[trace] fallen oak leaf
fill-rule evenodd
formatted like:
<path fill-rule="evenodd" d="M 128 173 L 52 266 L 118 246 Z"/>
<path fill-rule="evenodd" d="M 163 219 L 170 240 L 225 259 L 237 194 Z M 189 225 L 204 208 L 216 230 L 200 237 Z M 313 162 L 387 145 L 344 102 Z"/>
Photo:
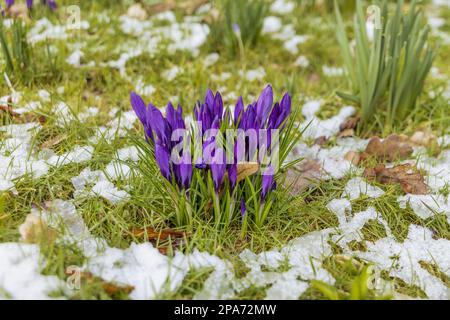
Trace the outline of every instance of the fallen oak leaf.
<path fill-rule="evenodd" d="M 315 159 L 305 160 L 301 162 L 292 168 L 288 170 L 284 184 L 288 189 L 290 194 L 293 195 L 299 194 L 318 181 L 320 177 L 322 167 L 319 161 Z"/>
<path fill-rule="evenodd" d="M 350 162 L 351 163 L 356 166 L 358 165 L 361 159 L 360 153 L 358 152 L 353 151 L 348 151 L 344 157 L 345 160 Z"/>
<path fill-rule="evenodd" d="M 355 129 L 360 120 L 360 116 L 357 116 L 346 119 L 346 121 L 341 124 L 339 128 L 341 132 L 352 129 Z"/>
<path fill-rule="evenodd" d="M 259 164 L 256 162 L 250 162 L 246 163 L 238 163 L 237 166 L 237 183 L 238 183 L 243 180 L 247 177 L 252 175 L 258 172 L 259 170 Z"/>
<path fill-rule="evenodd" d="M 428 193 L 428 186 L 424 183 L 424 178 L 419 171 L 409 164 L 403 164 L 391 168 L 387 168 L 383 165 L 378 165 L 373 168 L 366 168 L 363 175 L 369 179 L 375 180 L 381 183 L 386 184 L 399 184 L 404 192 L 410 194 L 424 195 Z"/>
<path fill-rule="evenodd" d="M 387 137 L 386 139 L 382 140 L 378 137 L 371 138 L 365 150 L 361 155 L 361 159 L 364 160 L 370 157 L 374 157 L 380 161 L 386 161 L 393 162 L 397 160 L 403 160 L 407 158 L 413 154 L 413 149 L 409 142 L 409 138 L 407 136 L 399 135 L 394 134 Z"/>

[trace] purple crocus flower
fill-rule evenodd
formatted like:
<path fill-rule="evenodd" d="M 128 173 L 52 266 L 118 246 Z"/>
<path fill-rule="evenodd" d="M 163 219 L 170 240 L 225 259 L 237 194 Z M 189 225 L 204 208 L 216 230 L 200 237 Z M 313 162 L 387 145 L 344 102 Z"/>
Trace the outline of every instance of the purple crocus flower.
<path fill-rule="evenodd" d="M 219 192 L 226 170 L 226 163 L 223 150 L 217 147 L 215 155 L 210 166 L 214 185 L 216 192 Z"/>
<path fill-rule="evenodd" d="M 241 217 L 244 218 L 245 215 L 247 210 L 246 209 L 246 204 L 245 199 L 241 199 L 240 206 Z"/>
<path fill-rule="evenodd" d="M 15 0 L 5 0 L 6 7 L 8 8 L 12 6 L 13 5 L 14 5 Z"/>
<path fill-rule="evenodd" d="M 31 9 L 33 5 L 33 0 L 26 0 L 26 4 L 28 9 Z"/>
<path fill-rule="evenodd" d="M 236 125 L 240 122 L 242 115 L 244 111 L 244 104 L 242 96 L 240 96 L 235 106 L 234 113 L 234 124 Z"/>
<path fill-rule="evenodd" d="M 181 180 L 181 184 L 183 188 L 188 189 L 190 185 L 192 178 L 193 167 L 192 165 L 191 156 L 189 152 L 184 152 L 184 154 L 182 158 L 181 159 L 181 163 L 179 166 L 180 176 Z"/>
<path fill-rule="evenodd" d="M 141 97 L 134 92 L 130 92 L 130 101 L 133 109 L 144 128 L 146 134 L 146 138 L 148 138 L 149 137 L 154 143 L 153 132 L 152 134 L 151 124 L 147 122 L 147 107 L 145 103 Z"/>
<path fill-rule="evenodd" d="M 239 24 L 235 23 L 233 23 L 232 27 L 233 31 L 236 35 L 240 35 L 241 31 Z"/>
<path fill-rule="evenodd" d="M 47 4 L 48 7 L 53 10 L 56 10 L 57 6 L 56 1 L 54 0 L 45 0 L 43 1 L 46 5 Z"/>
<path fill-rule="evenodd" d="M 155 158 L 158 165 L 160 169 L 162 175 L 169 181 L 171 181 L 170 159 L 170 155 L 169 151 L 167 147 L 158 142 L 157 142 L 155 146 Z"/>
<path fill-rule="evenodd" d="M 274 189 L 276 185 L 275 186 L 274 175 L 274 171 L 273 169 L 270 165 L 265 171 L 262 177 L 262 182 L 261 201 L 263 202 L 265 201 L 269 192 L 270 191 Z"/>
<path fill-rule="evenodd" d="M 256 117 L 258 122 L 261 127 L 265 127 L 264 126 L 269 115 L 269 113 L 273 105 L 273 92 L 272 88 L 269 84 L 261 94 L 257 102 L 256 107 Z"/>
<path fill-rule="evenodd" d="M 237 164 L 235 159 L 235 163 L 231 164 L 228 169 L 227 171 L 230 183 L 230 187 L 233 192 L 237 182 Z"/>

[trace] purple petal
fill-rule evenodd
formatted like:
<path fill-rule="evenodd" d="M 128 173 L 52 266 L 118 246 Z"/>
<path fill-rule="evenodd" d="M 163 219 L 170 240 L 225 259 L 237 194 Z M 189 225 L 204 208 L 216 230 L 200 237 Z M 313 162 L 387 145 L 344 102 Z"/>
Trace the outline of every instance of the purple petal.
<path fill-rule="evenodd" d="M 240 206 L 241 216 L 244 217 L 246 213 L 247 209 L 246 211 L 246 204 L 244 199 L 241 199 Z"/>
<path fill-rule="evenodd" d="M 165 147 L 158 143 L 156 143 L 155 150 L 155 158 L 158 165 L 160 169 L 162 175 L 170 182 L 171 182 L 170 163 L 170 155 L 168 151 Z"/>
<path fill-rule="evenodd" d="M 236 185 L 237 179 L 237 164 L 233 164 L 229 166 L 228 171 L 228 175 L 230 183 L 231 190 L 233 191 Z"/>
<path fill-rule="evenodd" d="M 279 117 L 281 113 L 281 109 L 279 104 L 277 103 L 276 103 L 270 114 L 270 115 L 267 127 L 268 129 L 272 129 L 276 128 L 276 124 Z"/>
<path fill-rule="evenodd" d="M 205 102 L 206 106 L 209 110 L 212 114 L 213 113 L 214 99 L 215 99 L 214 96 L 213 91 L 212 93 L 211 89 L 208 89 L 205 98 Z"/>
<path fill-rule="evenodd" d="M 166 107 L 166 118 L 169 125 L 171 126 L 172 130 L 176 128 L 177 121 L 177 117 L 176 112 L 172 104 L 169 102 Z"/>
<path fill-rule="evenodd" d="M 163 116 L 159 109 L 150 104 L 147 110 L 147 125 L 151 127 L 155 132 L 160 142 L 167 146 L 170 145 L 170 129 L 166 120 Z"/>
<path fill-rule="evenodd" d="M 226 164 L 224 156 L 224 153 L 222 149 L 216 149 L 216 154 L 212 161 L 211 166 L 211 171 L 215 189 L 218 192 L 223 181 L 224 176 L 226 171 Z"/>
<path fill-rule="evenodd" d="M 132 107 L 137 116 L 141 122 L 141 123 L 145 124 L 146 122 L 146 112 L 147 108 L 145 103 L 141 97 L 137 94 L 135 92 L 131 92 L 130 95 L 130 99 Z"/>
<path fill-rule="evenodd" d="M 217 92 L 215 97 L 214 100 L 213 115 L 215 116 L 219 116 L 217 117 L 222 118 L 223 112 L 223 103 L 222 98 L 219 92 Z"/>
<path fill-rule="evenodd" d="M 189 152 L 184 152 L 181 162 L 180 167 L 179 165 L 180 170 L 181 182 L 182 186 L 186 189 L 188 189 L 190 185 L 192 177 L 192 171 L 193 169 L 192 164 L 191 157 Z"/>
<path fill-rule="evenodd" d="M 261 200 L 264 202 L 269 192 L 273 189 L 274 185 L 274 172 L 273 168 L 269 166 L 265 171 L 262 177 L 262 183 Z"/>
<path fill-rule="evenodd" d="M 47 0 L 47 4 L 50 9 L 55 10 L 57 7 L 56 1 L 54 0 Z"/>
<path fill-rule="evenodd" d="M 242 96 L 240 96 L 235 106 L 234 113 L 234 124 L 236 125 L 240 120 L 241 114 L 243 113 L 244 109 L 244 105 Z"/>
<path fill-rule="evenodd" d="M 273 92 L 272 88 L 269 84 L 263 91 L 258 99 L 256 107 L 257 117 L 261 126 L 263 126 L 265 123 L 268 117 L 271 107 L 272 109 L 273 101 Z"/>
<path fill-rule="evenodd" d="M 290 114 L 291 112 L 291 98 L 287 92 L 283 97 L 280 105 L 281 113 L 276 122 L 274 128 L 279 128 Z"/>

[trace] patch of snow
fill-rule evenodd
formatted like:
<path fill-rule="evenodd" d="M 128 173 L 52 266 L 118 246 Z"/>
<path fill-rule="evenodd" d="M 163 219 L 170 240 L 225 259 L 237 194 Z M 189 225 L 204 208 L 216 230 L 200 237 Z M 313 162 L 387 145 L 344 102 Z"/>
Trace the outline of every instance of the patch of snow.
<path fill-rule="evenodd" d="M 260 68 L 249 70 L 247 70 L 244 75 L 247 80 L 251 82 L 258 80 L 262 80 L 266 75 L 266 73 L 263 67 L 258 67 Z M 243 74 L 241 70 L 240 72 L 240 76 L 243 76 Z"/>
<path fill-rule="evenodd" d="M 305 122 L 301 126 L 301 130 L 305 130 L 303 133 L 303 137 L 315 139 L 319 137 L 324 136 L 328 138 L 337 134 L 340 130 L 340 125 L 348 118 L 355 114 L 356 111 L 354 107 L 350 106 L 343 107 L 338 114 L 328 119 L 324 120 L 319 119 L 315 114 L 320 110 L 321 105 L 321 101 L 310 101 L 303 106 L 302 113 L 306 118 Z"/>
<path fill-rule="evenodd" d="M 351 200 L 357 199 L 364 195 L 371 198 L 376 198 L 380 197 L 385 194 L 383 190 L 375 186 L 369 185 L 363 178 L 357 177 L 348 181 L 345 187 L 343 195 L 347 196 Z"/>
<path fill-rule="evenodd" d="M 322 66 L 322 70 L 324 74 L 325 75 L 329 77 L 339 77 L 344 75 L 344 69 L 342 68 L 330 66 L 323 65 L 325 66 Z"/>
<path fill-rule="evenodd" d="M 281 14 L 282 15 L 291 13 L 294 9 L 295 7 L 295 3 L 291 1 L 287 0 L 277 0 L 273 2 L 270 8 L 270 11 L 277 14 Z"/>
<path fill-rule="evenodd" d="M 31 299 L 36 300 L 50 299 L 50 295 L 59 291 L 65 287 L 65 282 L 57 278 L 56 276 L 42 275 L 41 272 L 43 265 L 40 255 L 40 251 L 38 246 L 33 244 L 5 243 L 0 243 L 0 299 L 14 299 L 27 300 Z"/>
<path fill-rule="evenodd" d="M 164 71 L 162 74 L 162 75 L 166 80 L 170 82 L 174 80 L 182 71 L 180 67 L 176 66 L 173 66 L 173 67 L 169 69 Z"/>
<path fill-rule="evenodd" d="M 214 52 L 215 53 L 208 54 L 203 60 L 203 64 L 206 66 L 204 67 L 209 67 L 213 65 L 219 60 L 220 56 L 219 54 Z"/>
<path fill-rule="evenodd" d="M 309 60 L 303 55 L 302 55 L 297 58 L 297 59 L 294 63 L 294 65 L 303 68 L 308 68 L 310 64 Z"/>
<path fill-rule="evenodd" d="M 407 194 L 407 195 L 398 197 L 398 201 L 401 208 L 405 209 L 408 205 L 414 212 L 418 216 L 423 219 L 428 219 L 426 218 L 432 217 L 436 214 L 446 214 L 450 224 L 450 196 L 445 197 L 442 195 L 417 195 Z"/>
<path fill-rule="evenodd" d="M 278 17 L 273 16 L 269 16 L 265 18 L 264 17 L 262 32 L 263 34 L 268 33 L 272 33 L 280 31 L 282 27 L 282 22 L 280 18 Z"/>

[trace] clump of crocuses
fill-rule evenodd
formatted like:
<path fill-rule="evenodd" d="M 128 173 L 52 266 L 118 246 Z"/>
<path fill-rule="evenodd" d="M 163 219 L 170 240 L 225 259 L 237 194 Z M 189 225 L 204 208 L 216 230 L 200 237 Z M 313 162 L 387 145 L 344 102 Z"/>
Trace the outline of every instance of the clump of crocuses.
<path fill-rule="evenodd" d="M 176 108 L 169 102 L 166 108 L 162 111 L 149 102 L 148 106 L 138 94 L 131 92 L 131 104 L 144 129 L 147 143 L 141 154 L 144 163 L 157 167 L 164 178 L 146 177 L 155 184 L 162 183 L 161 190 L 166 190 L 174 204 L 175 212 L 173 221 L 178 226 L 191 226 L 193 220 L 204 219 L 212 220 L 219 227 L 225 227 L 236 221 L 240 221 L 244 231 L 250 221 L 260 227 L 266 220 L 273 202 L 271 194 L 276 187 L 276 177 L 293 141 L 287 143 L 293 130 L 292 121 L 288 124 L 291 111 L 291 97 L 286 93 L 279 102 L 274 102 L 272 86 L 268 85 L 257 100 L 246 107 L 241 96 L 233 108 L 224 108 L 221 95 L 208 90 L 203 102 L 197 102 L 194 108 L 193 117 L 184 117 L 181 105 Z"/>

